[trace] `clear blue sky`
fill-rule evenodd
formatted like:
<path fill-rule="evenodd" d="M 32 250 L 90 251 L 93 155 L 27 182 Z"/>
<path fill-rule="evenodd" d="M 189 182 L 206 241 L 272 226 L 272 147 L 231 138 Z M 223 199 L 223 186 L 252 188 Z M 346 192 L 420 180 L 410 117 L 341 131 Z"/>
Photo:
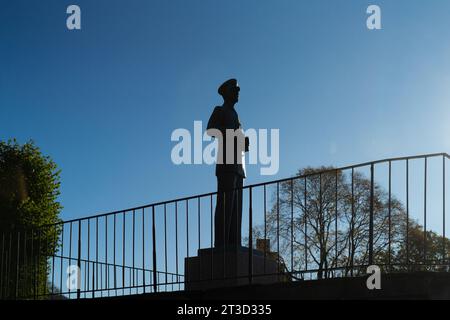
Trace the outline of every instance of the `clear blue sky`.
<path fill-rule="evenodd" d="M 194 120 L 207 121 L 213 107 L 222 102 L 216 91 L 219 84 L 227 78 L 236 77 L 241 85 L 240 101 L 236 107 L 245 128 L 280 128 L 280 172 L 274 177 L 260 176 L 258 166 L 249 167 L 246 184 L 287 177 L 303 166 L 333 165 L 338 166 L 388 157 L 450 151 L 450 45 L 448 34 L 450 27 L 450 1 L 429 1 L 270 1 L 248 0 L 242 1 L 156 0 L 148 1 L 82 0 L 66 1 L 61 0 L 27 1 L 1 1 L 0 8 L 0 139 L 17 138 L 21 143 L 33 138 L 45 155 L 51 156 L 61 169 L 61 202 L 64 207 L 61 218 L 68 219 L 184 196 L 213 191 L 216 186 L 213 166 L 175 166 L 170 160 L 171 132 L 178 127 L 192 129 Z M 366 27 L 366 9 L 369 4 L 378 4 L 382 11 L 382 31 L 369 31 Z M 66 30 L 66 7 L 77 3 L 82 9 L 82 31 Z"/>

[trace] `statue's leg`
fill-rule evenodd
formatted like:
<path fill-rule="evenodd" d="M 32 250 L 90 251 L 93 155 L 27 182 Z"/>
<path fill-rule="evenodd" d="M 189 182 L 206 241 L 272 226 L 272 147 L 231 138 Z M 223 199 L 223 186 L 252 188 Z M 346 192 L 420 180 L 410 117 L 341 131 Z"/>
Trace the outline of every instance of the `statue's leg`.
<path fill-rule="evenodd" d="M 242 196 L 243 192 L 242 189 L 243 183 L 243 179 L 239 175 L 235 175 L 234 179 L 235 183 L 234 182 L 235 188 L 233 194 L 233 207 L 231 213 L 230 238 L 229 236 L 230 245 L 239 247 L 241 244 L 241 235 L 242 213 Z"/>
<path fill-rule="evenodd" d="M 217 176 L 218 184 L 218 191 L 216 208 L 215 213 L 215 247 L 222 247 L 229 243 L 230 216 L 231 214 L 233 203 L 233 199 L 234 179 L 232 174 L 228 173 L 224 173 Z"/>

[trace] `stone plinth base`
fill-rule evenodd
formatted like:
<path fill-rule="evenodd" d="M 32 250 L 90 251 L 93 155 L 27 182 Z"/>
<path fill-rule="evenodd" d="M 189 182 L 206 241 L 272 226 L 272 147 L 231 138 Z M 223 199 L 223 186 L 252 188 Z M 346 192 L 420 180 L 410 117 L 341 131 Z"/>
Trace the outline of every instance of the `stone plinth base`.
<path fill-rule="evenodd" d="M 198 250 L 198 256 L 194 257 L 185 258 L 185 290 L 204 290 L 214 288 L 246 285 L 250 283 L 249 274 L 249 249 L 244 247 L 237 248 L 211 248 Z M 255 250 L 252 251 L 252 258 L 253 272 L 252 283 L 265 284 L 280 282 L 285 276 L 277 275 L 279 269 L 277 261 L 267 255 L 265 256 L 263 251 Z"/>

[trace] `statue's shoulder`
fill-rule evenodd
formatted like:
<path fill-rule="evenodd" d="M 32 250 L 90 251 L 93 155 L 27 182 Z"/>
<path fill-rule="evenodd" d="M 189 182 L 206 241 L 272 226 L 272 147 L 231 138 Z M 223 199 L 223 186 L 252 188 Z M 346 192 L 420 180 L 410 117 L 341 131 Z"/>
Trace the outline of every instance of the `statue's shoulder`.
<path fill-rule="evenodd" d="M 221 106 L 215 106 L 213 112 L 213 114 L 217 115 L 215 116 L 219 116 L 223 113 L 223 109 L 225 109 Z"/>

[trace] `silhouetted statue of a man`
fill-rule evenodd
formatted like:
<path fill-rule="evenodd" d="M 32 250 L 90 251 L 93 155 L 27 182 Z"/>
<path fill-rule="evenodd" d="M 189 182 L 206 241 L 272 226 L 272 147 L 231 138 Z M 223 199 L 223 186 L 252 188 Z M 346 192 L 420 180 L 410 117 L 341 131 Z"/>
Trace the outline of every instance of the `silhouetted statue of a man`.
<path fill-rule="evenodd" d="M 215 213 L 215 247 L 232 247 L 241 246 L 242 199 L 242 193 L 243 179 L 246 177 L 245 172 L 245 167 L 244 156 L 249 144 L 248 138 L 244 137 L 241 125 L 236 111 L 234 107 L 238 101 L 240 88 L 236 79 L 229 79 L 222 84 L 218 89 L 218 93 L 223 97 L 224 102 L 222 106 L 215 107 L 207 126 L 207 133 L 211 136 L 216 137 L 219 141 L 219 147 L 216 166 L 216 173 L 218 185 L 218 191 L 216 208 Z"/>

